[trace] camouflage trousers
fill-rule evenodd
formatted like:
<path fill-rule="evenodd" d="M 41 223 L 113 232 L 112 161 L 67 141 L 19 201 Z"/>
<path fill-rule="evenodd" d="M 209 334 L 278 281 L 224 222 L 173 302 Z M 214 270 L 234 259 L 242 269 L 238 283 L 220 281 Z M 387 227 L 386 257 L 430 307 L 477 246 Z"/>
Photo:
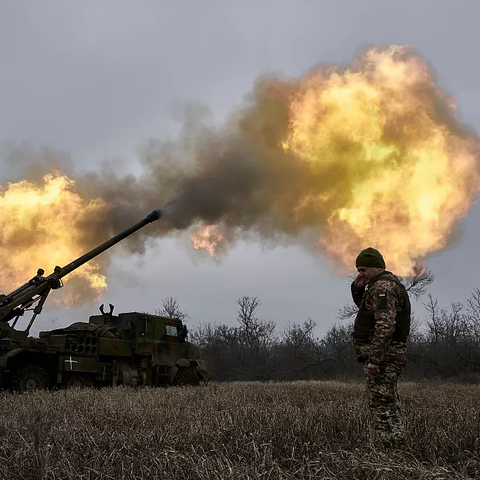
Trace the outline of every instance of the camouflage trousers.
<path fill-rule="evenodd" d="M 364 370 L 367 387 L 367 392 L 369 408 L 373 424 L 373 428 L 382 441 L 385 447 L 399 447 L 405 445 L 404 421 L 397 389 L 397 380 L 403 369 L 402 367 L 394 363 L 387 363 L 380 366 L 380 372 L 376 375 L 371 375 L 367 370 L 368 361 L 364 365 Z"/>

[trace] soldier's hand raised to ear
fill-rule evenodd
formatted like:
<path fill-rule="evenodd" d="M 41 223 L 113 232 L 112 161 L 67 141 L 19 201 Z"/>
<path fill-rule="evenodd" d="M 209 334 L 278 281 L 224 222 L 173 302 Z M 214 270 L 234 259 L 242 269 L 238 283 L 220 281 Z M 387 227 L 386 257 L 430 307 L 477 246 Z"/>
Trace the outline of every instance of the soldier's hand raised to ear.
<path fill-rule="evenodd" d="M 365 287 L 369 280 L 369 278 L 367 278 L 363 272 L 362 272 L 358 274 L 354 281 L 354 286 L 358 288 L 360 288 Z"/>

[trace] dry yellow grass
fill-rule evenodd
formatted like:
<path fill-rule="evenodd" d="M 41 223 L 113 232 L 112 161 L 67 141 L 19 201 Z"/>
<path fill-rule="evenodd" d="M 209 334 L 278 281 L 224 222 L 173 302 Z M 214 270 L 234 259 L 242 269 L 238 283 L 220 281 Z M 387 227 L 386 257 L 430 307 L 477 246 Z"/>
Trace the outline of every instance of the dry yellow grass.
<path fill-rule="evenodd" d="M 336 382 L 292 382 L 288 383 L 262 383 L 212 384 L 206 387 L 187 387 L 164 389 L 132 389 L 126 388 L 40 392 L 25 395 L 7 394 L 0 395 L 0 477 L 6 479 L 292 479 L 422 479 L 480 478 L 480 385 L 437 385 L 405 383 L 400 386 L 408 422 L 409 447 L 403 454 L 389 453 L 376 449 L 369 432 L 362 385 Z"/>

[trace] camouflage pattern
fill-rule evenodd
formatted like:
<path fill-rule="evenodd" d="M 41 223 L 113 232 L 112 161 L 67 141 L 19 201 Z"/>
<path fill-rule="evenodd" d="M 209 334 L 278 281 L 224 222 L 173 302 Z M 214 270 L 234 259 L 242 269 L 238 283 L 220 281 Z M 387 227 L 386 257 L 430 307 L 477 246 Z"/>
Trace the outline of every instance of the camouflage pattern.
<path fill-rule="evenodd" d="M 159 219 L 162 215 L 160 210 L 155 210 L 146 217 L 63 267 L 56 266 L 50 275 L 44 276 L 45 271 L 39 268 L 36 275 L 24 284 L 7 294 L 0 294 L 0 386 L 20 390 L 64 386 L 93 385 L 103 386 L 120 384 L 137 386 L 144 385 L 162 385 L 185 382 L 194 378 L 196 383 L 201 379 L 208 381 L 212 376 L 206 369 L 205 361 L 201 358 L 200 349 L 186 341 L 187 329 L 180 320 L 134 312 L 113 316 L 113 304 L 108 314 L 100 306 L 101 316 L 91 316 L 88 323 L 78 322 L 68 327 L 40 333 L 40 339 L 30 338 L 29 332 L 37 316 L 41 312 L 50 291 L 64 287 L 62 279 L 83 265 L 147 225 Z M 26 330 L 15 330 L 16 322 L 28 310 L 33 312 Z M 174 380 L 177 374 L 180 379 Z M 7 324 L 12 319 L 12 325 Z"/>
<path fill-rule="evenodd" d="M 363 300 L 365 312 L 373 312 L 375 317 L 375 330 L 372 342 L 365 342 L 354 339 L 354 346 L 359 361 L 363 361 L 367 360 L 371 363 L 380 365 L 385 362 L 393 362 L 398 363 L 403 366 L 406 364 L 406 343 L 392 341 L 392 337 L 396 327 L 397 312 L 402 308 L 403 297 L 403 293 L 398 285 L 394 281 L 387 279 L 390 277 L 398 280 L 394 275 L 389 272 L 379 280 L 374 283 L 371 288 L 357 288 L 352 283 L 352 298 L 359 308 Z M 382 304 L 378 299 L 385 299 Z M 378 297 L 384 293 L 385 297 Z"/>
<path fill-rule="evenodd" d="M 75 333 L 88 335 L 90 334 L 107 338 L 121 338 L 121 337 L 116 327 L 108 325 L 100 325 L 82 322 L 77 322 L 65 327 L 53 330 L 46 332 L 40 332 L 40 338 L 47 338 L 53 335 L 57 335 Z"/>
<path fill-rule="evenodd" d="M 367 387 L 368 402 L 374 429 L 385 447 L 390 448 L 397 448 L 405 445 L 404 423 L 400 400 L 397 389 L 397 380 L 402 371 L 402 367 L 396 363 L 387 363 L 380 365 L 380 372 L 375 375 L 370 374 L 367 368 L 368 362 L 364 363 L 364 371 Z"/>
<path fill-rule="evenodd" d="M 370 315 L 374 314 L 374 326 L 373 337 L 370 341 L 354 339 L 354 347 L 359 361 L 364 363 L 364 372 L 367 386 L 368 402 L 374 429 L 382 441 L 385 447 L 399 447 L 405 443 L 404 424 L 397 388 L 398 378 L 406 364 L 406 342 L 399 342 L 391 340 L 397 325 L 398 314 L 404 305 L 405 299 L 405 291 L 396 283 L 399 279 L 389 272 L 385 272 L 379 280 L 370 282 L 366 288 L 357 288 L 352 283 L 352 296 L 354 301 L 360 309 L 359 315 L 363 311 Z M 369 363 L 378 365 L 380 370 L 375 376 L 369 373 L 367 367 Z"/>
<path fill-rule="evenodd" d="M 138 312 L 121 313 L 113 316 L 113 306 L 110 314 L 92 315 L 88 323 L 77 322 L 67 327 L 39 333 L 39 339 L 30 339 L 28 343 L 22 342 L 14 345 L 3 343 L 0 347 L 0 386 L 21 391 L 63 386 L 67 388 L 79 386 L 111 386 L 120 385 L 143 386 L 180 385 L 184 384 L 199 385 L 201 381 L 207 382 L 214 377 L 208 370 L 199 347 L 186 341 L 187 329 L 180 319 L 170 318 Z"/>

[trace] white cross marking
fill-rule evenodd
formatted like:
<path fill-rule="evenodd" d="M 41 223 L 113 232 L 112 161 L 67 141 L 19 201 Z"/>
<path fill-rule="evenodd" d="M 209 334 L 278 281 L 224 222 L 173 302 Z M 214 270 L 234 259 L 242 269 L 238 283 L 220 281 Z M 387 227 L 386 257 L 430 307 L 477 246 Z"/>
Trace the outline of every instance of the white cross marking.
<path fill-rule="evenodd" d="M 72 369 L 73 371 L 73 363 L 78 363 L 77 361 L 73 360 L 71 356 L 70 355 L 70 359 L 68 361 L 66 358 L 65 363 L 69 363 L 71 371 Z"/>

